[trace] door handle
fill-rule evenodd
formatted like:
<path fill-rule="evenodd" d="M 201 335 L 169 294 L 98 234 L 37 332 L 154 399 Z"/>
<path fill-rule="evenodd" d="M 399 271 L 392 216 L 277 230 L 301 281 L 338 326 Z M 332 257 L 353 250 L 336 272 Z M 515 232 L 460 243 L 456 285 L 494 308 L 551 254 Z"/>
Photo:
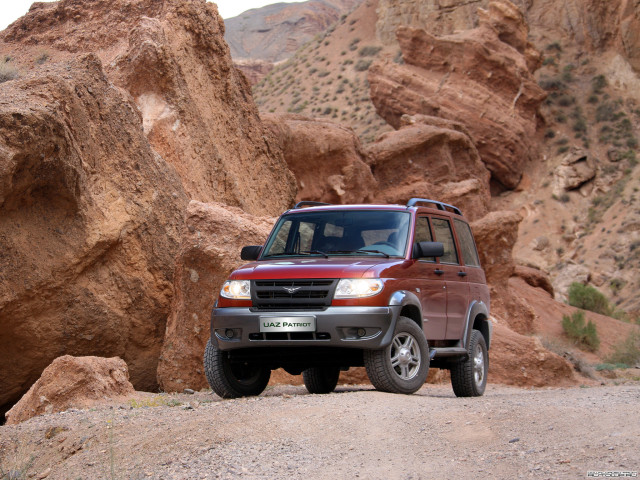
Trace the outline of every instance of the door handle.
<path fill-rule="evenodd" d="M 439 269 L 435 269 L 434 272 L 435 274 L 440 275 L 444 274 L 444 271 Z"/>
<path fill-rule="evenodd" d="M 459 271 L 458 274 L 458 276 L 464 277 L 467 276 L 467 273 L 463 271 Z"/>

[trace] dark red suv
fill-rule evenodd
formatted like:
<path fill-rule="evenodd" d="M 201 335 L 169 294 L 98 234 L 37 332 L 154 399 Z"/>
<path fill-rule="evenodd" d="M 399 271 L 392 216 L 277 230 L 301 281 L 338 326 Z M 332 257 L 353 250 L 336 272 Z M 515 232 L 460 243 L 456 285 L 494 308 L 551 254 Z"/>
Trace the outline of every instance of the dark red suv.
<path fill-rule="evenodd" d="M 489 292 L 470 227 L 458 208 L 433 200 L 413 198 L 405 205 L 331 205 L 302 201 L 279 218 L 264 246 L 243 247 L 241 257 L 251 262 L 233 272 L 222 288 L 211 317 L 211 336 L 204 354 L 205 373 L 212 388 L 220 397 L 229 398 L 261 394 L 269 381 L 271 370 L 281 368 L 292 374 L 303 374 L 305 386 L 312 393 L 329 393 L 335 389 L 340 371 L 356 366 L 364 366 L 372 384 L 380 391 L 412 394 L 424 384 L 430 366 L 450 369 L 453 389 L 457 396 L 476 396 L 484 394 L 488 368 L 488 351 L 492 331 L 489 319 Z"/>

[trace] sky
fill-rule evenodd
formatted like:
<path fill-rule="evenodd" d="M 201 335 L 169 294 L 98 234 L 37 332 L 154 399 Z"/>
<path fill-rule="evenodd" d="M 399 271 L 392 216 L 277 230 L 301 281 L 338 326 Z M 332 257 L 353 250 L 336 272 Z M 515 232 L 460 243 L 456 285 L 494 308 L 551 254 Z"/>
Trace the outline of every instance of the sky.
<path fill-rule="evenodd" d="M 219 12 L 223 18 L 230 18 L 238 15 L 247 10 L 278 2 L 280 0 L 219 0 L 215 2 L 218 6 Z M 8 25 L 20 17 L 26 14 L 33 0 L 0 0 L 0 30 L 4 30 Z M 46 2 L 51 0 L 42 0 Z"/>

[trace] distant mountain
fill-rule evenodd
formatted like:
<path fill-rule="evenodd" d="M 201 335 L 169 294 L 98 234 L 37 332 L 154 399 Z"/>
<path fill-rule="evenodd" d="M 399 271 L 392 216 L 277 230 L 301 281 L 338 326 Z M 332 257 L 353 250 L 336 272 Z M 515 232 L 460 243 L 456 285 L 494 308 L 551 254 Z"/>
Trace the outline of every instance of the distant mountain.
<path fill-rule="evenodd" d="M 318 34 L 323 32 L 343 15 L 351 11 L 362 0 L 311 0 L 306 2 L 296 3 L 277 3 L 257 9 L 251 9 L 235 17 L 225 20 L 225 39 L 230 46 L 232 58 L 236 61 L 246 59 L 276 62 L 287 59 L 302 45 Z"/>

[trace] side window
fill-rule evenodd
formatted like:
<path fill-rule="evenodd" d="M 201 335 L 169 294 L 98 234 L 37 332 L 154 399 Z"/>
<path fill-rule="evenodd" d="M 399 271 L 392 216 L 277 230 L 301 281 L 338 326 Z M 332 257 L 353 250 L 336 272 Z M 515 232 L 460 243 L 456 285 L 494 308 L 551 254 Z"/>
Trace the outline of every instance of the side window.
<path fill-rule="evenodd" d="M 434 240 L 433 239 L 430 228 L 428 218 L 426 217 L 418 217 L 416 221 L 414 243 L 426 241 L 430 242 Z M 425 257 L 421 260 L 425 260 L 430 262 L 434 262 L 436 261 L 435 257 Z"/>
<path fill-rule="evenodd" d="M 441 263 L 458 264 L 459 262 L 454 240 L 449 221 L 444 219 L 432 218 L 432 220 L 436 241 L 444 243 L 444 255 L 440 260 Z"/>
<path fill-rule="evenodd" d="M 429 241 L 429 242 L 433 241 L 429 225 L 428 218 L 426 217 L 419 217 L 416 222 L 415 233 L 415 242 Z"/>
<path fill-rule="evenodd" d="M 467 223 L 454 218 L 454 223 L 460 244 L 461 249 L 464 262 L 467 266 L 479 267 L 480 265 L 479 259 L 475 244 L 470 227 Z"/>

